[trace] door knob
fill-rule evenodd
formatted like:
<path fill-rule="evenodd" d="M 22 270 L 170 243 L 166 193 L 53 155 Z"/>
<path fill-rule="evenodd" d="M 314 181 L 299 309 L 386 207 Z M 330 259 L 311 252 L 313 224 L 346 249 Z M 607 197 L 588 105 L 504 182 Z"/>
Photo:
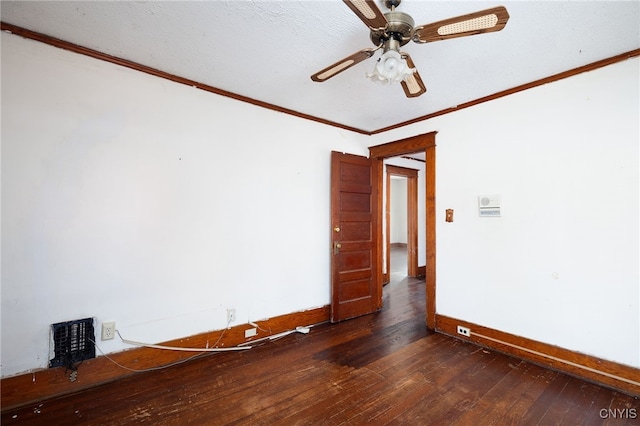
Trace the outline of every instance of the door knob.
<path fill-rule="evenodd" d="M 336 242 L 334 244 L 334 254 L 338 254 L 339 252 L 340 247 L 341 249 L 341 244 Z"/>
<path fill-rule="evenodd" d="M 335 226 L 333 230 L 337 233 L 339 233 L 341 229 L 340 228 L 340 227 Z"/>

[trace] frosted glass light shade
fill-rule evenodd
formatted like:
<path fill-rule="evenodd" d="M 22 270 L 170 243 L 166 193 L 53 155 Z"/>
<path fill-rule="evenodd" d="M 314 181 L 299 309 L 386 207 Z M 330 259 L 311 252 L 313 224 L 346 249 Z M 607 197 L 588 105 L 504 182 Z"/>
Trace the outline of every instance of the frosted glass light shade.
<path fill-rule="evenodd" d="M 381 57 L 376 64 L 373 73 L 368 73 L 367 76 L 375 81 L 387 84 L 395 82 L 400 82 L 415 72 L 415 68 L 409 68 L 406 62 L 396 50 L 387 50 Z"/>

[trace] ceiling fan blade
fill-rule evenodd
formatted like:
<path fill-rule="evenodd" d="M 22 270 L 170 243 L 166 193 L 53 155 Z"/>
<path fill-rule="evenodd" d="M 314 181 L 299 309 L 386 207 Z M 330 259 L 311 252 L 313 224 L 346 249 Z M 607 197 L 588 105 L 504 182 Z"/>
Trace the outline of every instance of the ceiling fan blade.
<path fill-rule="evenodd" d="M 372 30 L 380 30 L 386 28 L 388 21 L 377 5 L 376 5 L 374 0 L 343 0 L 352 11 Z"/>
<path fill-rule="evenodd" d="M 375 50 L 378 49 L 367 48 L 353 54 L 327 67 L 311 76 L 312 81 L 322 82 L 332 77 L 358 63 L 373 56 Z"/>
<path fill-rule="evenodd" d="M 426 87 L 423 82 L 417 70 L 413 74 L 401 82 L 401 84 L 406 96 L 410 98 L 419 96 L 426 92 Z M 406 60 L 407 64 L 410 68 L 415 68 L 415 65 L 412 60 L 410 56 L 406 53 L 402 52 L 401 55 Z"/>
<path fill-rule="evenodd" d="M 491 32 L 499 31 L 504 28 L 509 18 L 506 8 L 500 6 L 489 9 L 444 20 L 422 26 L 415 27 L 414 31 L 413 40 L 418 43 L 424 43 Z"/>

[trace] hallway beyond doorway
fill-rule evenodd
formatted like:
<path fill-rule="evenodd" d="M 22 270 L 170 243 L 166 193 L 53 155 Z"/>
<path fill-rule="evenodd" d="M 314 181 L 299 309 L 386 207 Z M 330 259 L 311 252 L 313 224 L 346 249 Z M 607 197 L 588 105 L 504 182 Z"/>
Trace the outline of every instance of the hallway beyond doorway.
<path fill-rule="evenodd" d="M 407 277 L 408 273 L 407 262 L 408 262 L 407 253 L 407 247 L 402 245 L 392 245 L 390 251 L 390 283 L 394 283 L 402 280 Z"/>

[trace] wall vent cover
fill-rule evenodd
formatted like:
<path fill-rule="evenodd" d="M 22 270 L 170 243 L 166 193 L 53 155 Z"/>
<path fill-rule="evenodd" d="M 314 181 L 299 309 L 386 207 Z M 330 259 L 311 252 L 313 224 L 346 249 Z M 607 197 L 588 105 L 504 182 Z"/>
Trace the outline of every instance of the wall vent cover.
<path fill-rule="evenodd" d="M 93 318 L 82 319 L 54 324 L 51 325 L 51 343 L 52 351 L 49 363 L 49 368 L 60 366 L 64 366 L 70 369 L 75 369 L 74 364 L 90 358 L 95 358 L 95 343 L 94 323 Z"/>

